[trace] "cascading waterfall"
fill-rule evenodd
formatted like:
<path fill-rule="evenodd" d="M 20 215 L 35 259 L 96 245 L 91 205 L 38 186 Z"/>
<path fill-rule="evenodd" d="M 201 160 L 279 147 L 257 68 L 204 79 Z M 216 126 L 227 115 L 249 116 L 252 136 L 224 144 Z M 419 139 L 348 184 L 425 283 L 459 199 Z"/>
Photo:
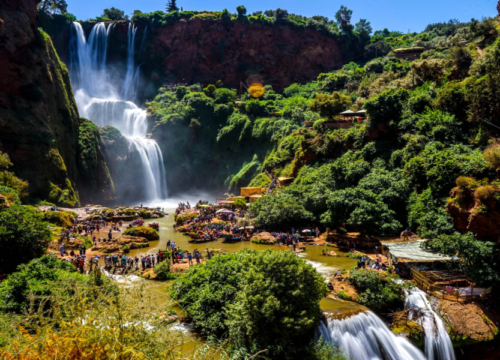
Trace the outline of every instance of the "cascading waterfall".
<path fill-rule="evenodd" d="M 341 319 L 328 319 L 328 326 L 321 322 L 318 330 L 324 341 L 337 345 L 352 360 L 375 360 L 379 359 L 402 360 L 425 360 L 425 356 L 405 338 L 397 336 L 373 313 L 369 311 L 365 311 L 347 318 Z"/>
<path fill-rule="evenodd" d="M 426 293 L 417 288 L 411 289 L 411 294 L 406 293 L 405 308 L 411 310 L 408 318 L 418 323 L 423 329 L 425 333 L 425 353 L 428 360 L 455 360 L 454 350 L 449 336 L 444 326 L 442 321 L 436 313 L 432 309 L 431 305 L 427 299 Z"/>
<path fill-rule="evenodd" d="M 122 99 L 135 100 L 135 81 L 136 76 L 135 65 L 135 41 L 137 29 L 133 24 L 129 24 L 128 33 L 128 50 L 127 67 L 127 71 L 123 85 L 121 95 Z"/>
<path fill-rule="evenodd" d="M 162 153 L 157 143 L 153 140 L 145 138 L 147 131 L 147 115 L 145 111 L 137 107 L 130 99 L 134 99 L 138 82 L 140 65 L 135 71 L 134 49 L 135 37 L 137 29 L 129 24 L 127 70 L 121 93 L 110 83 L 106 63 L 108 37 L 113 25 L 107 26 L 103 23 L 99 23 L 94 26 L 87 40 L 82 27 L 79 23 L 73 23 L 73 35 L 70 45 L 71 56 L 70 69 L 71 80 L 75 90 L 75 97 L 81 115 L 93 121 L 100 126 L 113 125 L 129 140 L 129 157 L 138 159 L 141 166 L 137 181 L 138 192 L 145 193 L 144 201 L 163 200 L 168 196 L 166 182 L 166 172 L 164 167 Z"/>

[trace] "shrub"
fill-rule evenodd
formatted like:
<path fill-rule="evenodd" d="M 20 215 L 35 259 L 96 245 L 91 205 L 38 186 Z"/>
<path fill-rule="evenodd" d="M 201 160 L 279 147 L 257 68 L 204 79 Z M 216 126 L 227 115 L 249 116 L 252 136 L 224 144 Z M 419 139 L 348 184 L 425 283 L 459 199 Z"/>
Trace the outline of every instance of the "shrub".
<path fill-rule="evenodd" d="M 74 219 L 77 217 L 75 213 L 64 211 L 46 211 L 48 212 L 44 212 L 44 219 L 49 222 L 66 228 L 72 226 L 74 222 Z"/>
<path fill-rule="evenodd" d="M 148 219 L 152 218 L 152 214 L 144 210 L 139 210 L 139 216 L 144 219 Z"/>
<path fill-rule="evenodd" d="M 126 209 L 124 212 L 125 215 L 132 216 L 136 215 L 136 210 L 134 209 L 128 208 L 130 209 Z"/>
<path fill-rule="evenodd" d="M 494 170 L 498 170 L 500 167 L 500 146 L 495 144 L 494 146 L 491 146 L 486 149 L 483 153 L 484 158 L 486 159 L 486 163 L 487 167 Z M 0 190 L 1 192 L 1 187 Z"/>
<path fill-rule="evenodd" d="M 235 254 L 221 255 L 190 269 L 177 280 L 172 287 L 171 294 L 192 317 L 195 325 L 205 334 L 220 335 L 228 331 L 232 343 L 239 347 L 249 348 L 250 344 L 261 349 L 268 348 L 269 358 L 277 358 L 289 351 L 295 351 L 311 339 L 313 329 L 321 315 L 319 302 L 326 293 L 326 286 L 322 277 L 313 267 L 290 251 L 277 251 L 271 250 L 260 252 L 245 250 Z"/>
<path fill-rule="evenodd" d="M 494 199 L 497 192 L 495 188 L 496 187 L 494 187 L 490 185 L 486 185 L 477 188 L 474 193 L 475 197 L 481 201 L 485 202 L 489 200 Z"/>
<path fill-rule="evenodd" d="M 461 176 L 457 178 L 456 183 L 458 187 L 463 189 L 472 190 L 478 187 L 479 185 L 475 178 Z"/>
<path fill-rule="evenodd" d="M 364 269 L 352 270 L 347 279 L 359 290 L 359 296 L 356 300 L 357 302 L 370 308 L 378 310 L 396 306 L 402 304 L 405 298 L 403 291 L 403 288 L 409 288 L 409 283 L 400 284 L 393 281 L 391 277 L 386 276 L 376 272 Z"/>
<path fill-rule="evenodd" d="M 341 290 L 337 293 L 336 294 L 339 299 L 348 301 L 352 301 L 352 298 L 345 292 Z"/>
<path fill-rule="evenodd" d="M 9 204 L 14 204 L 19 205 L 21 204 L 20 199 L 16 190 L 13 189 L 5 186 L 0 186 L 0 195 L 4 196 L 7 200 Z"/>
<path fill-rule="evenodd" d="M 159 234 L 157 230 L 149 227 L 141 226 L 139 227 L 134 227 L 126 229 L 123 233 L 125 235 L 135 236 L 139 237 L 143 237 L 151 241 L 154 240 L 158 240 L 159 238 Z"/>
<path fill-rule="evenodd" d="M 163 261 L 154 267 L 154 272 L 157 276 L 157 279 L 162 280 L 167 280 L 169 279 L 171 274 L 170 271 L 170 262 L 168 261 Z"/>
<path fill-rule="evenodd" d="M 122 249 L 123 253 L 129 253 L 130 251 L 130 246 L 127 244 L 123 246 Z"/>
<path fill-rule="evenodd" d="M 197 213 L 191 213 L 182 215 L 176 217 L 176 224 L 180 225 L 181 224 L 182 224 L 187 220 L 191 218 L 192 219 L 193 219 L 199 216 L 198 215 Z"/>
<path fill-rule="evenodd" d="M 72 281 L 83 282 L 84 276 L 76 273 L 76 268 L 69 262 L 59 260 L 55 255 L 45 255 L 37 259 L 33 260 L 27 264 L 20 265 L 15 273 L 11 274 L 6 281 L 0 283 L 0 310 L 7 312 L 20 312 L 27 309 L 29 305 L 29 293 L 40 296 L 47 296 L 55 291 L 60 291 L 53 285 L 57 281 Z M 39 304 L 43 301 L 39 298 L 35 302 Z"/>
<path fill-rule="evenodd" d="M 321 117 L 332 117 L 336 116 L 341 112 L 348 109 L 352 103 L 349 97 L 341 94 L 335 91 L 332 95 L 320 94 L 316 95 L 315 99 L 309 104 L 311 111 L 319 113 Z"/>
<path fill-rule="evenodd" d="M 0 247 L 2 250 L 2 255 L 0 258 L 0 268 L 4 271 L 8 272 L 13 271 L 21 262 L 27 262 L 36 257 L 40 256 L 46 249 L 51 239 L 51 232 L 48 227 L 48 223 L 44 222 L 44 215 L 40 212 L 32 208 L 14 205 L 10 208 L 0 212 Z"/>

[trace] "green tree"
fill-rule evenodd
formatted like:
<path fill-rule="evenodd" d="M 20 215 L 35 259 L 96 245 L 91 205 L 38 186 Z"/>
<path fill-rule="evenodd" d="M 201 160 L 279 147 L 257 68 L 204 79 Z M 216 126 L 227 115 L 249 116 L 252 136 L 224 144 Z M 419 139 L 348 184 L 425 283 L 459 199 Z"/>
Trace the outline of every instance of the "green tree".
<path fill-rule="evenodd" d="M 236 11 L 237 9 L 238 17 L 241 18 L 243 17 L 246 16 L 247 12 L 247 10 L 245 6 L 241 5 L 239 6 L 237 6 Z"/>
<path fill-rule="evenodd" d="M 355 30 L 358 35 L 365 41 L 369 41 L 370 37 L 370 33 L 371 34 L 373 30 L 370 23 L 365 19 L 360 19 L 358 23 L 355 24 Z"/>
<path fill-rule="evenodd" d="M 240 290 L 236 294 L 234 301 L 227 306 L 227 324 L 232 340 L 249 348 L 253 346 L 260 349 L 269 348 L 271 354 L 279 354 L 286 343 L 304 344 L 305 340 L 309 340 L 308 332 L 315 327 L 321 314 L 319 302 L 326 294 L 326 286 L 323 278 L 312 266 L 296 256 L 293 252 L 268 250 L 264 252 L 254 252 L 241 258 L 243 272 L 240 277 Z"/>
<path fill-rule="evenodd" d="M 43 0 L 45 1 L 41 1 L 38 5 L 38 9 L 43 12 L 48 12 L 52 14 L 63 14 L 67 13 L 67 4 L 65 0 Z"/>
<path fill-rule="evenodd" d="M 314 100 L 310 104 L 309 106 L 312 111 L 319 113 L 321 117 L 326 117 L 331 118 L 348 109 L 351 104 L 351 101 L 349 96 L 335 92 L 331 95 L 323 94 L 317 94 Z"/>
<path fill-rule="evenodd" d="M 282 194 L 278 195 L 274 194 L 269 194 L 253 203 L 251 203 L 249 210 L 258 225 L 263 226 L 292 226 L 306 223 L 314 219 L 311 213 L 306 210 L 303 205 L 299 204 L 298 200 L 289 194 Z"/>
<path fill-rule="evenodd" d="M 379 197 L 371 191 L 360 188 L 349 188 L 334 192 L 327 200 L 328 211 L 322 215 L 322 222 L 327 226 L 338 228 L 347 225 L 353 226 L 359 231 L 364 234 L 369 234 L 382 233 L 394 235 L 401 229 L 402 225 L 395 219 L 396 215 L 387 205 L 381 201 Z"/>
<path fill-rule="evenodd" d="M 344 6 L 342 5 L 335 15 L 338 25 L 344 28 L 349 27 L 352 16 L 353 11 L 348 9 Z"/>
<path fill-rule="evenodd" d="M 234 203 L 235 207 L 241 209 L 245 209 L 247 208 L 246 201 L 243 199 L 235 199 Z"/>
<path fill-rule="evenodd" d="M 44 217 L 41 212 L 32 208 L 14 205 L 10 208 L 0 212 L 0 247 L 2 250 L 2 255 L 0 259 L 0 268 L 7 272 L 13 271 L 20 263 L 27 262 L 36 257 L 40 256 L 46 249 L 51 239 L 51 232 L 48 227 L 48 223 L 44 222 Z"/>
<path fill-rule="evenodd" d="M 454 257 L 455 259 L 447 263 L 451 268 L 459 270 L 466 274 L 479 286 L 486 287 L 498 284 L 500 280 L 499 255 L 494 243 L 475 239 L 473 233 L 470 232 L 464 235 L 457 233 L 450 235 L 438 235 L 435 239 L 429 240 L 420 245 L 424 248 L 435 251 L 443 255 Z"/>
<path fill-rule="evenodd" d="M 118 9 L 114 7 L 110 7 L 112 8 L 104 9 L 102 16 L 103 17 L 107 18 L 110 20 L 127 20 L 128 18 L 129 17 L 125 15 L 124 11 Z"/>
<path fill-rule="evenodd" d="M 411 291 L 411 286 L 407 283 L 401 284 L 398 282 L 392 281 L 391 277 L 379 273 L 363 269 L 358 270 L 352 270 L 349 274 L 348 279 L 357 289 L 359 293 L 359 297 L 355 300 L 363 305 L 376 310 L 391 308 L 402 305 L 405 298 L 403 287 Z"/>
<path fill-rule="evenodd" d="M 168 259 L 167 261 L 163 261 L 158 264 L 154 267 L 154 272 L 159 280 L 167 280 L 169 279 L 171 275 L 170 270 L 170 262 Z"/>
<path fill-rule="evenodd" d="M 173 11 L 179 11 L 179 8 L 177 7 L 176 0 L 168 0 L 166 7 L 167 14 Z"/>
<path fill-rule="evenodd" d="M 245 250 L 235 254 L 217 256 L 204 264 L 191 268 L 172 285 L 171 294 L 192 317 L 195 325 L 205 334 L 220 335 L 228 331 L 232 344 L 239 348 L 246 348 L 251 350 L 255 347 L 269 350 L 266 356 L 277 358 L 284 353 L 297 351 L 301 344 L 309 344 L 313 330 L 321 314 L 319 302 L 326 293 L 326 288 L 323 278 L 313 267 L 291 252 L 270 250 L 262 252 Z"/>

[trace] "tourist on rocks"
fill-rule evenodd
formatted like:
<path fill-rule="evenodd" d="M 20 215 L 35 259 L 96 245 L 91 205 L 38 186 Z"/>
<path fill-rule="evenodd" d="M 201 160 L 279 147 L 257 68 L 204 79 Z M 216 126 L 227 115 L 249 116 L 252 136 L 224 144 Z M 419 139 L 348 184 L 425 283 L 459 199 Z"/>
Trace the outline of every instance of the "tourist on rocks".
<path fill-rule="evenodd" d="M 121 258 L 121 265 L 124 269 L 126 266 L 127 262 L 127 258 L 124 254 Z"/>
<path fill-rule="evenodd" d="M 191 266 L 192 264 L 192 254 L 188 252 L 188 256 L 187 254 L 188 260 L 188 265 Z"/>
<path fill-rule="evenodd" d="M 64 246 L 63 244 L 59 247 L 60 255 L 63 256 L 64 256 L 65 251 L 66 251 Z"/>
<path fill-rule="evenodd" d="M 145 259 L 141 254 L 141 259 L 140 257 L 141 262 L 142 270 L 145 270 Z"/>
<path fill-rule="evenodd" d="M 207 256 L 207 260 L 210 260 L 211 259 L 211 255 L 209 250 L 210 249 L 206 248 Z"/>
<path fill-rule="evenodd" d="M 196 249 L 194 256 L 196 260 L 196 263 L 199 264 L 200 262 L 200 255 L 198 251 Z"/>

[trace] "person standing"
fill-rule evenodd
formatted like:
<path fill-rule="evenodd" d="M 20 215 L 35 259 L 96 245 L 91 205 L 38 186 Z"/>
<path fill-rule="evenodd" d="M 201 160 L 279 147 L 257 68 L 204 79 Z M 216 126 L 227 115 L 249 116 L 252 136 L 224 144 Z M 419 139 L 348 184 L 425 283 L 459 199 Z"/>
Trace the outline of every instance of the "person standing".
<path fill-rule="evenodd" d="M 192 264 L 192 254 L 188 252 L 188 265 L 191 266 Z"/>

